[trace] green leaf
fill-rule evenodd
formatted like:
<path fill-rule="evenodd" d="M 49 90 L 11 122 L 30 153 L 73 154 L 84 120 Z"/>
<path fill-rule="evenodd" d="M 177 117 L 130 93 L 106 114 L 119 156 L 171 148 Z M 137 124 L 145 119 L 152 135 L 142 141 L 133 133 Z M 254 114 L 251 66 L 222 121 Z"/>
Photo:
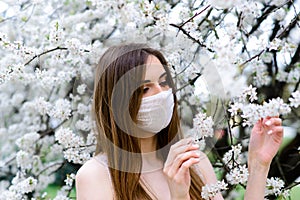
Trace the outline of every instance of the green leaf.
<path fill-rule="evenodd" d="M 57 21 L 55 25 L 56 30 L 58 30 L 59 25 Z"/>
<path fill-rule="evenodd" d="M 29 19 L 25 16 L 20 19 L 24 22 L 27 22 L 28 20 Z"/>

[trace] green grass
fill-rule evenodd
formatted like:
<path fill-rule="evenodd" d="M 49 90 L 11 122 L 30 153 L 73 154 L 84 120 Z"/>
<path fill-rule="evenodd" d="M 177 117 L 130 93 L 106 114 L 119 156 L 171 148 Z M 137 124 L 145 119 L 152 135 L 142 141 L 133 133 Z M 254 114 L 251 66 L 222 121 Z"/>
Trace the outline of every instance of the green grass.
<path fill-rule="evenodd" d="M 290 142 L 294 140 L 294 138 L 286 137 L 284 137 L 281 146 L 280 144 L 279 153 L 290 143 Z"/>
<path fill-rule="evenodd" d="M 44 192 L 47 192 L 47 196 L 46 199 L 53 199 L 57 194 L 57 193 L 61 187 L 56 185 L 50 184 L 52 185 L 50 185 L 46 188 Z M 69 196 L 70 198 L 75 199 L 76 199 L 76 192 L 74 188 L 73 188 Z"/>
<path fill-rule="evenodd" d="M 46 188 L 45 192 L 47 192 L 47 197 L 52 198 L 54 198 L 56 196 L 57 192 L 58 191 L 60 187 L 55 185 L 50 185 Z"/>
<path fill-rule="evenodd" d="M 300 186 L 299 185 L 294 187 L 291 189 L 291 200 L 298 200 L 300 197 Z"/>

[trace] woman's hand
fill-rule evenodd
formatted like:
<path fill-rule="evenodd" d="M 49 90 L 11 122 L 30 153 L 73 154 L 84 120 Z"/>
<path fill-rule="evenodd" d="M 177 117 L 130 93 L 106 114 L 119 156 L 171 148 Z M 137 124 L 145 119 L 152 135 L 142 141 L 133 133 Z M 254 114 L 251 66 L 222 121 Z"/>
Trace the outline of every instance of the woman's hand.
<path fill-rule="evenodd" d="M 167 159 L 164 165 L 163 172 L 167 177 L 172 199 L 176 200 L 183 199 L 190 199 L 189 192 L 191 181 L 190 175 L 189 168 L 200 161 L 200 157 L 199 146 L 194 144 L 193 143 L 191 138 L 186 138 L 188 139 L 183 139 L 171 146 Z"/>
<path fill-rule="evenodd" d="M 249 176 L 244 199 L 247 200 L 254 200 L 252 199 L 263 200 L 264 198 L 267 177 L 271 161 L 276 154 L 282 141 L 283 133 L 283 129 L 281 125 L 281 119 L 277 117 L 268 117 L 258 121 L 253 128 L 251 132 L 249 148 L 248 154 Z"/>
<path fill-rule="evenodd" d="M 282 141 L 283 135 L 283 128 L 281 125 L 281 119 L 278 117 L 267 117 L 267 118 L 259 120 L 252 129 L 250 138 L 248 163 L 249 165 L 249 170 L 252 165 L 259 165 L 265 167 L 269 167 L 270 164 L 273 158 L 276 154 L 279 148 Z"/>

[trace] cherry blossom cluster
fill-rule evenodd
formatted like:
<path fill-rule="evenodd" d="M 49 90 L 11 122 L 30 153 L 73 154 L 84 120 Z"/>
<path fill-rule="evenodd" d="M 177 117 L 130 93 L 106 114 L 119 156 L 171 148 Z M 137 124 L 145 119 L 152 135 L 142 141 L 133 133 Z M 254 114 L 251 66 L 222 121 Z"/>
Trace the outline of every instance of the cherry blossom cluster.
<path fill-rule="evenodd" d="M 289 195 L 289 190 L 283 190 L 284 186 L 284 181 L 277 177 L 272 177 L 267 179 L 265 194 L 266 196 L 269 195 L 282 196 L 283 198 L 287 198 Z"/>
<path fill-rule="evenodd" d="M 202 187 L 202 191 L 201 195 L 204 199 L 208 200 L 212 198 L 217 195 L 217 193 L 221 192 L 228 189 L 227 186 L 229 185 L 227 184 L 222 180 L 223 181 L 217 181 L 217 183 L 213 184 L 206 184 L 206 185 Z"/>
<path fill-rule="evenodd" d="M 228 110 L 232 117 L 239 115 L 243 118 L 243 126 L 251 126 L 255 124 L 259 119 L 271 116 L 288 115 L 291 111 L 291 107 L 298 107 L 300 104 L 296 103 L 298 102 L 299 90 L 291 94 L 292 97 L 289 98 L 290 103 L 285 103 L 283 99 L 279 97 L 271 99 L 267 102 L 263 102 L 263 104 L 251 103 L 250 104 L 247 102 L 253 102 L 258 99 L 256 91 L 256 88 L 253 88 L 251 84 L 249 87 L 245 89 L 243 93 L 236 98 L 234 98 Z"/>
<path fill-rule="evenodd" d="M 86 144 L 83 140 L 83 138 L 73 133 L 73 131 L 68 128 L 59 128 L 55 133 L 55 140 L 65 148 L 64 154 L 64 158 L 70 162 L 82 164 L 91 158 L 90 149 L 86 148 Z"/>
<path fill-rule="evenodd" d="M 213 129 L 213 121 L 211 116 L 207 117 L 205 113 L 198 113 L 193 120 L 194 130 L 195 134 L 196 134 L 195 138 L 200 138 L 204 139 L 206 137 L 212 137 L 214 132 Z"/>
<path fill-rule="evenodd" d="M 32 177 L 29 177 L 25 179 L 13 179 L 13 183 L 9 188 L 8 190 L 1 193 L 0 198 L 1 200 L 14 199 L 22 199 L 24 198 L 24 194 L 30 193 L 30 192 L 34 191 L 34 190 L 37 185 L 37 180 Z"/>
<path fill-rule="evenodd" d="M 291 107 L 295 107 L 295 108 L 299 107 L 300 103 L 300 91 L 295 91 L 297 92 L 294 92 L 290 95 L 293 97 L 289 98 L 290 104 Z"/>
<path fill-rule="evenodd" d="M 233 145 L 231 146 L 231 150 L 227 151 L 224 155 L 222 159 L 225 164 L 231 169 L 237 166 L 238 165 L 242 164 L 243 160 L 244 162 L 242 151 L 242 145 L 240 144 L 236 144 L 238 145 Z"/>

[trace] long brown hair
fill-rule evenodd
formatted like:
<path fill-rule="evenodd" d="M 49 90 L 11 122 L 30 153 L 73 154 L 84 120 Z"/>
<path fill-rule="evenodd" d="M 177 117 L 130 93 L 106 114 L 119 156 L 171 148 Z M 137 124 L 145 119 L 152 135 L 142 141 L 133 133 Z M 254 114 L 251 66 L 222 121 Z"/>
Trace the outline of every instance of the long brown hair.
<path fill-rule="evenodd" d="M 141 168 L 142 164 L 141 151 L 136 129 L 132 122 L 136 122 L 136 118 L 141 102 L 143 91 L 141 84 L 145 74 L 145 64 L 149 55 L 156 56 L 164 67 L 167 74 L 169 86 L 175 91 L 175 87 L 169 70 L 167 66 L 167 61 L 159 51 L 151 48 L 144 44 L 126 44 L 111 47 L 106 51 L 100 59 L 95 72 L 95 77 L 93 107 L 93 115 L 96 123 L 97 141 L 96 154 L 105 153 L 108 158 L 108 163 L 114 189 L 115 197 L 119 200 L 152 199 L 140 183 Z M 157 140 L 157 150 L 166 149 L 165 151 L 156 151 L 158 157 L 165 162 L 170 146 L 181 139 L 180 124 L 177 109 L 177 102 L 175 94 L 174 97 L 174 106 L 173 115 L 170 124 L 165 128 L 156 134 Z M 201 190 L 203 183 L 197 174 L 190 168 L 191 180 L 190 195 L 192 199 L 201 199 Z"/>

